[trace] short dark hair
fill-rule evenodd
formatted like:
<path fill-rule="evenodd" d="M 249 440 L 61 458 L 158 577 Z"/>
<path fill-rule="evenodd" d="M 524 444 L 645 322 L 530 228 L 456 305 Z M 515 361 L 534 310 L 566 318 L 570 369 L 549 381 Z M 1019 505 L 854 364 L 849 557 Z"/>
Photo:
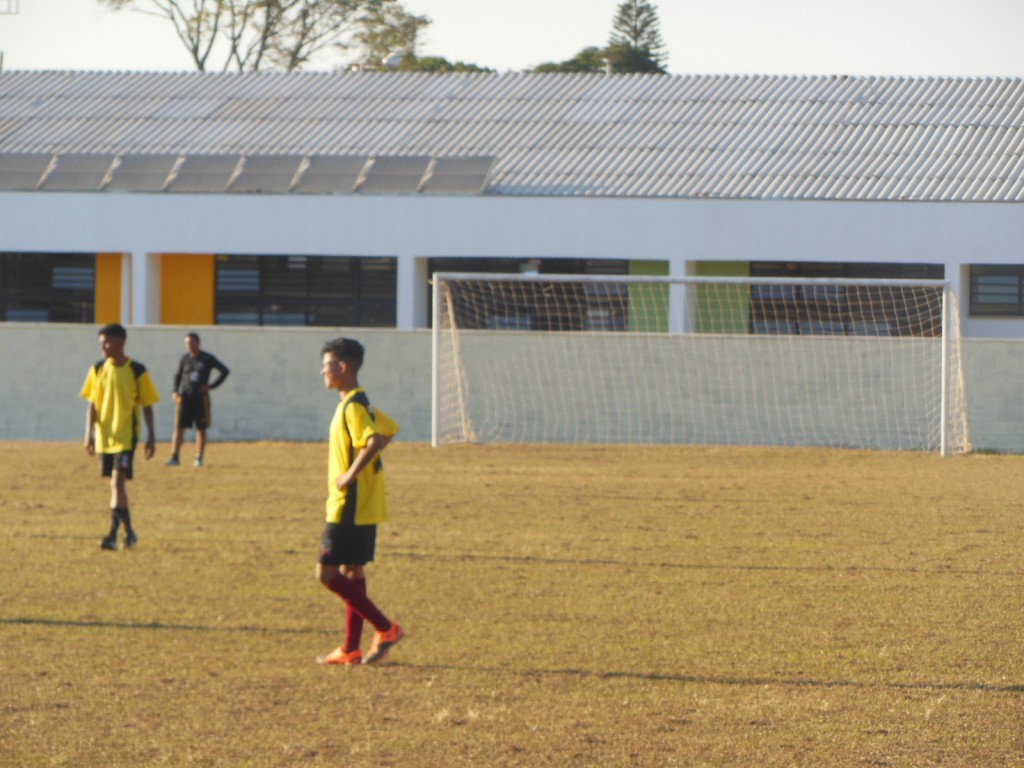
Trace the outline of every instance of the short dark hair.
<path fill-rule="evenodd" d="M 190 332 L 186 334 L 186 338 L 193 338 L 197 343 L 201 343 L 199 334 L 195 332 Z"/>
<path fill-rule="evenodd" d="M 331 354 L 337 359 L 350 364 L 357 372 L 361 366 L 364 358 L 364 348 L 358 341 L 349 338 L 341 337 L 324 343 L 320 354 Z"/>
<path fill-rule="evenodd" d="M 125 340 L 127 336 L 126 329 L 121 325 L 116 323 L 104 325 L 99 331 L 98 335 Z"/>

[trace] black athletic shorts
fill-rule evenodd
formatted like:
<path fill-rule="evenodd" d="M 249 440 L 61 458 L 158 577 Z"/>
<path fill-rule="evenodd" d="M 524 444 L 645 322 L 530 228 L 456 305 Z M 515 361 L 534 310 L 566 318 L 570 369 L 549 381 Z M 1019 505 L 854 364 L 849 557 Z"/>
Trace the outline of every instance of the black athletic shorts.
<path fill-rule="evenodd" d="M 111 477 L 115 468 L 121 471 L 125 476 L 127 480 L 131 480 L 133 476 L 133 464 L 134 450 L 117 453 L 105 453 L 100 455 L 101 461 L 101 475 L 104 477 Z"/>
<path fill-rule="evenodd" d="M 374 560 L 377 529 L 377 525 L 348 525 L 327 523 L 324 528 L 321 553 L 319 562 L 323 565 L 343 565 L 362 566 Z"/>
<path fill-rule="evenodd" d="M 176 423 L 179 428 L 195 428 L 201 430 L 207 429 L 212 422 L 210 400 L 207 393 L 198 398 L 181 398 L 176 405 Z"/>

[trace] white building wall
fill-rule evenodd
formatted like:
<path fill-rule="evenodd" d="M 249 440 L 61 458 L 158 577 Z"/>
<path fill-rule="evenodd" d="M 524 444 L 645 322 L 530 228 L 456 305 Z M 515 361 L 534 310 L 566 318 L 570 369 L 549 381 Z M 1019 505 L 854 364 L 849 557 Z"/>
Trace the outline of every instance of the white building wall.
<path fill-rule="evenodd" d="M 1024 264 L 1024 206 L 998 203 L 898 203 L 572 198 L 385 196 L 218 195 L 0 192 L 0 252 L 119 252 L 131 254 L 131 322 L 144 325 L 159 322 L 159 253 L 293 254 L 397 257 L 399 277 L 397 316 L 400 328 L 422 327 L 427 315 L 424 261 L 431 257 L 488 257 L 646 259 L 667 261 L 673 273 L 692 273 L 695 261 L 753 261 L 922 262 L 943 264 L 960 298 L 964 335 L 1024 338 L 1024 319 L 968 319 L 964 264 Z"/>

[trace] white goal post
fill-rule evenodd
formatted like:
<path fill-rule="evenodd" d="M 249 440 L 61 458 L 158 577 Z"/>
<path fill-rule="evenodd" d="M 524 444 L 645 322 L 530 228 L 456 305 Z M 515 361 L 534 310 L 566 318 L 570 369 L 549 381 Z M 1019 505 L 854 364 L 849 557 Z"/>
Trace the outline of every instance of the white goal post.
<path fill-rule="evenodd" d="M 816 446 L 965 453 L 970 450 L 956 297 L 947 282 L 931 280 L 669 277 L 436 273 L 433 277 L 433 334 L 432 445 L 464 442 L 698 444 Z"/>

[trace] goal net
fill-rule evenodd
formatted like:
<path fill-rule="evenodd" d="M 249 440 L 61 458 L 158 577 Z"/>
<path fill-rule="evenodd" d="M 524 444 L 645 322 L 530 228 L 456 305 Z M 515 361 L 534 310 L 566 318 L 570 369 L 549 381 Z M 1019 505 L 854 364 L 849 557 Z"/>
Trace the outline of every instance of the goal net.
<path fill-rule="evenodd" d="M 433 282 L 433 445 L 467 442 L 566 443 L 656 443 L 821 446 L 962 453 L 970 451 L 956 297 L 943 281 L 684 277 L 678 278 L 437 273 Z"/>

